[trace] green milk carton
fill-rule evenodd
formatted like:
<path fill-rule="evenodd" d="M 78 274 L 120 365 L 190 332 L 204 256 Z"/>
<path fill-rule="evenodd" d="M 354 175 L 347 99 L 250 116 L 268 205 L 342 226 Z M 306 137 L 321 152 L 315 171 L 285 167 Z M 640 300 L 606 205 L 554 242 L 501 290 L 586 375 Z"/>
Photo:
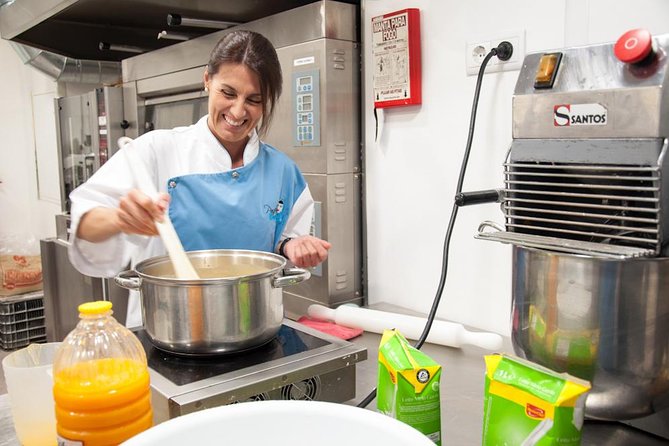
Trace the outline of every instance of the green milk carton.
<path fill-rule="evenodd" d="M 380 412 L 397 419 L 413 427 L 424 434 L 437 445 L 441 445 L 441 423 L 439 386 L 442 367 L 427 355 L 411 346 L 405 338 L 396 330 L 385 330 L 380 343 L 378 361 L 379 361 L 377 395 L 377 407 Z"/>
<path fill-rule="evenodd" d="M 535 446 L 576 446 L 580 444 L 584 413 L 585 399 L 591 385 L 587 382 L 564 373 L 559 373 L 525 360 L 511 356 L 497 354 L 485 356 L 486 367 L 483 433 L 483 446 L 490 446 Z"/>

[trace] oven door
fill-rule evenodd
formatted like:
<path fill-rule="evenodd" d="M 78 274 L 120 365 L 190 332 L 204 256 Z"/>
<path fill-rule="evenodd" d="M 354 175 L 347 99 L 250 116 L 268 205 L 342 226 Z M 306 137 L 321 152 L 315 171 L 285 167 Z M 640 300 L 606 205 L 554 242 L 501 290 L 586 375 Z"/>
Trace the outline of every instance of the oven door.
<path fill-rule="evenodd" d="M 139 119 L 143 124 L 141 128 L 141 134 L 156 129 L 169 129 L 182 126 L 187 126 L 195 123 L 207 113 L 207 98 L 206 93 L 200 91 L 164 97 L 149 98 L 144 101 L 144 104 L 138 107 Z"/>

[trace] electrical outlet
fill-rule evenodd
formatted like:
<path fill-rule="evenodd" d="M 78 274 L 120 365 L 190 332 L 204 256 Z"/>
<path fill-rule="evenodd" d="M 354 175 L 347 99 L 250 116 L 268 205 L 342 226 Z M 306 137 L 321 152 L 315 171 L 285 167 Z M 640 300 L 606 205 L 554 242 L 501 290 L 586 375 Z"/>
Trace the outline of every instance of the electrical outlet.
<path fill-rule="evenodd" d="M 467 46 L 466 55 L 468 55 L 468 66 L 476 67 L 480 67 L 480 66 L 488 52 L 490 51 L 490 42 L 477 42 Z"/>
<path fill-rule="evenodd" d="M 511 57 L 508 61 L 501 61 L 495 55 L 490 59 L 486 67 L 485 73 L 520 70 L 525 54 L 525 32 L 523 29 L 496 34 L 501 37 L 487 38 L 473 38 L 468 40 L 465 47 L 465 57 L 466 71 L 467 75 L 478 75 L 480 67 L 485 57 L 490 51 L 493 48 L 503 41 L 509 41 L 513 46 L 513 53 Z"/>

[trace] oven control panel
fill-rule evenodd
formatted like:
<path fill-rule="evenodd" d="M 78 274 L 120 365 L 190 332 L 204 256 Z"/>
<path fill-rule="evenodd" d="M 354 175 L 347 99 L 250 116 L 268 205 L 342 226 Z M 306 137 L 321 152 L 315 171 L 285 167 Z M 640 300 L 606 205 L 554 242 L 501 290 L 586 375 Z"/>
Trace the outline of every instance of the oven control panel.
<path fill-rule="evenodd" d="M 293 73 L 292 78 L 292 88 L 293 108 L 292 112 L 293 118 L 293 142 L 295 146 L 320 146 L 320 103 L 319 70 L 311 70 Z"/>

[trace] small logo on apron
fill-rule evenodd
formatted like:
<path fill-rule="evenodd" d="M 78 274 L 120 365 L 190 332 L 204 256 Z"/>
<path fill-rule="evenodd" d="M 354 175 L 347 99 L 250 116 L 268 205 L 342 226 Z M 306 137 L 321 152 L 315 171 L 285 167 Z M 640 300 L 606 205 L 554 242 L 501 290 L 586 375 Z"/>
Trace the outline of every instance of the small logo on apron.
<path fill-rule="evenodd" d="M 279 223 L 283 221 L 284 217 L 284 205 L 283 200 L 279 200 L 275 208 L 273 208 L 269 205 L 265 205 L 265 212 L 269 214 L 269 219 Z"/>

